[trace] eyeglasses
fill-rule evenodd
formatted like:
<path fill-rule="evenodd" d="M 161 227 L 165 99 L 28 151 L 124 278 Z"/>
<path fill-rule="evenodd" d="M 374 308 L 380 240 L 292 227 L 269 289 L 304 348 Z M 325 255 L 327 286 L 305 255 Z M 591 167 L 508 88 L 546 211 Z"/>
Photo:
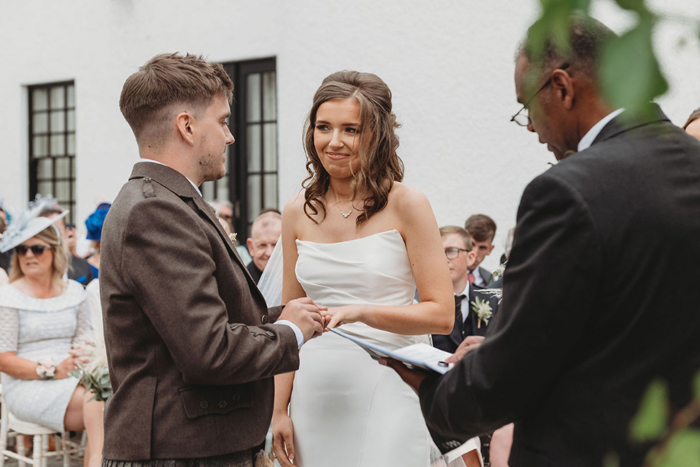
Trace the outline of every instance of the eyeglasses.
<path fill-rule="evenodd" d="M 447 248 L 444 250 L 446 255 L 447 259 L 456 259 L 459 255 L 460 251 L 469 251 L 469 250 L 461 248 L 451 247 L 453 248 Z"/>
<path fill-rule="evenodd" d="M 20 256 L 25 256 L 30 249 L 35 257 L 42 256 L 45 250 L 49 250 L 54 249 L 50 246 L 44 245 L 36 245 L 28 246 L 24 245 L 20 245 L 16 247 L 15 246 L 14 251 Z"/>
<path fill-rule="evenodd" d="M 527 101 L 523 106 L 510 120 L 521 126 L 526 127 L 531 124 L 531 121 L 528 113 L 522 114 L 523 111 L 527 111 L 529 105 L 541 91 L 545 89 L 552 81 L 552 77 L 550 72 L 550 77 Z M 563 65 L 554 70 L 565 70 L 571 65 L 568 63 L 564 63 Z"/>

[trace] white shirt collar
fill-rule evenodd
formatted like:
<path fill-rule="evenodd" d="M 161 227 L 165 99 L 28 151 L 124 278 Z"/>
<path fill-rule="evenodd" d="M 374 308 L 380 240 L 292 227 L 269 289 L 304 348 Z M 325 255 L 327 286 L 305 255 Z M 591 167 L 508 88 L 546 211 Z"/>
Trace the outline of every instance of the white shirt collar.
<path fill-rule="evenodd" d="M 583 137 L 580 141 L 578 145 L 578 152 L 581 152 L 587 149 L 591 146 L 595 139 L 606 125 L 613 119 L 623 112 L 624 108 L 615 110 L 602 119 L 591 128 Z"/>
<path fill-rule="evenodd" d="M 154 160 L 150 159 L 142 158 L 136 163 L 143 162 L 148 162 L 162 165 L 168 167 L 167 165 L 159 161 Z M 185 177 L 191 184 L 195 189 L 200 196 L 202 196 L 202 194 L 200 190 L 194 182 L 187 177 L 185 175 Z"/>

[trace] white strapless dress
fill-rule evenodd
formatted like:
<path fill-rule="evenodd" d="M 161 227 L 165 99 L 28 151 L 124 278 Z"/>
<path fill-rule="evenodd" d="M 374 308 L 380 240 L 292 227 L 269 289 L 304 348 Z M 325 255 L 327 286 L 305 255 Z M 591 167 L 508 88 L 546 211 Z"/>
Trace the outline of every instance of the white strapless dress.
<path fill-rule="evenodd" d="M 305 467 L 373 467 L 382 466 L 425 467 L 430 464 L 430 440 L 416 394 L 390 369 L 380 365 L 356 344 L 332 333 L 328 333 L 303 345 L 300 355 L 300 367 L 295 376 L 289 411 L 294 424 L 294 442 L 296 450 L 296 464 Z M 412 304 L 416 288 L 403 238 L 398 231 L 393 230 L 346 242 L 323 244 L 297 240 L 298 259 L 296 266 L 296 276 L 307 295 L 317 303 L 331 307 L 356 304 L 366 304 L 399 306 Z M 421 342 L 428 342 L 428 336 L 412 336 L 400 335 L 372 328 L 362 323 L 350 323 L 340 327 L 343 331 L 374 341 L 388 348 L 398 348 Z"/>

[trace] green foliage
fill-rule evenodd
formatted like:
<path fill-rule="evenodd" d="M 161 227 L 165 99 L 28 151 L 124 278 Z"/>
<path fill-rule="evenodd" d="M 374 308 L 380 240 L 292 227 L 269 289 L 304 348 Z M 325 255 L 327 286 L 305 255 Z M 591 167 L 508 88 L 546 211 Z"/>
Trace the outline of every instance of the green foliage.
<path fill-rule="evenodd" d="M 664 452 L 653 464 L 657 467 L 700 467 L 700 430 L 694 429 L 684 429 L 673 434 L 669 439 Z"/>
<path fill-rule="evenodd" d="M 646 6 L 645 0 L 615 0 L 620 8 L 630 11 L 636 12 L 642 14 L 650 14 L 650 12 Z"/>
<path fill-rule="evenodd" d="M 600 74 L 602 88 L 607 99 L 615 108 L 638 109 L 654 99 L 668 91 L 668 84 L 661 71 L 660 67 L 653 50 L 652 41 L 652 31 L 656 21 L 653 16 L 645 16 L 640 18 L 638 24 L 624 34 L 610 41 L 602 51 Z"/>
<path fill-rule="evenodd" d="M 658 380 L 654 380 L 648 387 L 642 401 L 641 407 L 632 422 L 630 435 L 633 441 L 642 442 L 659 439 L 663 434 L 667 428 L 669 415 L 669 409 L 667 401 L 667 388 L 665 382 Z"/>

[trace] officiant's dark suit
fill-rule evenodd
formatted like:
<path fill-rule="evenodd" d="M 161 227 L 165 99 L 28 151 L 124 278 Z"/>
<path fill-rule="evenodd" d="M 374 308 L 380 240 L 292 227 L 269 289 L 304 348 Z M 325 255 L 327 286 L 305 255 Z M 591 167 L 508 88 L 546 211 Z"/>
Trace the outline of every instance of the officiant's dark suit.
<path fill-rule="evenodd" d="M 192 55 L 164 54 L 155 57 L 125 82 L 119 106 L 138 139 L 140 157 L 150 160 L 136 163 L 130 177 L 112 205 L 102 231 L 100 285 L 110 377 L 114 393 L 105 406 L 104 466 L 123 465 L 121 461 L 138 461 L 134 465 L 191 465 L 190 460 L 197 458 L 200 466 L 253 466 L 254 448 L 264 442 L 273 409 L 273 376 L 299 368 L 299 330 L 306 339 L 322 330 L 318 307 L 297 301 L 270 310 L 211 208 L 202 197 L 195 185 L 224 176 L 224 151 L 234 140 L 227 126 L 232 85 L 222 66 Z M 280 316 L 287 320 L 287 324 L 270 324 Z"/>
<path fill-rule="evenodd" d="M 448 374 L 423 380 L 419 392 L 423 414 L 440 449 L 448 450 L 471 437 L 515 421 L 514 439 L 510 459 L 510 466 L 601 466 L 606 453 L 618 453 L 622 466 L 643 465 L 644 447 L 629 445 L 629 425 L 650 382 L 658 378 L 668 383 L 673 408 L 683 407 L 690 401 L 691 379 L 700 369 L 700 240 L 700 143 L 669 122 L 659 108 L 651 105 L 651 115 L 627 121 L 624 113 L 606 123 L 589 148 L 569 157 L 560 149 L 579 144 L 583 134 L 576 135 L 576 126 L 592 115 L 606 116 L 611 110 L 595 107 L 598 101 L 588 99 L 593 88 L 583 80 L 587 69 L 576 66 L 577 55 L 563 71 L 565 60 L 553 60 L 544 73 L 538 107 L 531 107 L 529 129 L 539 133 L 561 162 L 533 180 L 524 191 L 518 211 L 514 243 L 504 281 L 503 300 L 491 330 L 481 346 L 464 357 Z M 521 52 L 515 69 L 519 100 L 526 103 L 533 93 L 522 92 L 523 75 L 529 71 L 529 57 Z"/>
<path fill-rule="evenodd" d="M 483 292 L 472 284 L 468 286 L 469 296 L 464 298 L 468 301 L 468 313 L 464 320 L 462 316 L 464 305 L 460 306 L 460 313 L 455 315 L 455 324 L 452 332 L 448 335 L 432 334 L 433 346 L 447 352 L 454 353 L 461 342 L 469 335 L 485 336 L 490 324 L 493 323 L 498 310 L 498 298 L 493 294 Z M 477 298 L 484 301 L 491 307 L 493 316 L 487 322 L 483 319 L 480 324 L 476 313 L 474 303 Z"/>

